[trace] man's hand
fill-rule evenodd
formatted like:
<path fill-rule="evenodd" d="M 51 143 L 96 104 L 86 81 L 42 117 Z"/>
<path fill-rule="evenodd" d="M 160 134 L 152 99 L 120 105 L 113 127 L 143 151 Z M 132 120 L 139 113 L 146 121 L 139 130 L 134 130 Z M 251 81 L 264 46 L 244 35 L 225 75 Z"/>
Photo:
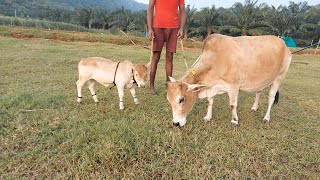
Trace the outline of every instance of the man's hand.
<path fill-rule="evenodd" d="M 182 38 L 183 34 L 183 30 L 184 29 L 180 28 L 177 35 L 179 37 L 177 38 Z"/>
<path fill-rule="evenodd" d="M 149 31 L 148 29 L 148 36 L 149 40 L 152 40 L 154 37 L 154 32 L 151 28 Z"/>

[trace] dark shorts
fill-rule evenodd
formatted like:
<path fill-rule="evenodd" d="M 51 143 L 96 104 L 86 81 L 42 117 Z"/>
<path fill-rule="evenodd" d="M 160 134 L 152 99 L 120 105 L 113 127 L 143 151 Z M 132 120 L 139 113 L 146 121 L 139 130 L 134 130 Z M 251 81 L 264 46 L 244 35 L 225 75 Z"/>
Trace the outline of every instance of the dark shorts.
<path fill-rule="evenodd" d="M 153 47 L 153 51 L 162 51 L 162 49 L 165 41 L 166 43 L 166 51 L 168 51 L 174 53 L 176 52 L 177 40 L 178 37 L 177 36 L 179 29 L 177 28 L 154 28 L 154 34 Z"/>

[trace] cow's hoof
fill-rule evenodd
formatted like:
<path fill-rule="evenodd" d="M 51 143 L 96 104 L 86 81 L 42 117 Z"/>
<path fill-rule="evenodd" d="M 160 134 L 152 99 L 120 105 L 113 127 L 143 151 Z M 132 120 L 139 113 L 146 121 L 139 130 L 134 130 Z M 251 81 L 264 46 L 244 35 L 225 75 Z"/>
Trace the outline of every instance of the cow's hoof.
<path fill-rule="evenodd" d="M 234 128 L 238 128 L 240 126 L 239 123 L 231 123 L 231 127 Z"/>
<path fill-rule="evenodd" d="M 264 124 L 268 124 L 269 122 L 269 120 L 265 119 L 263 119 L 262 122 Z"/>
<path fill-rule="evenodd" d="M 253 112 L 257 112 L 257 109 L 253 108 L 250 110 Z"/>
<path fill-rule="evenodd" d="M 231 125 L 234 129 L 235 128 L 239 127 L 239 122 L 237 120 L 233 119 L 232 118 Z"/>

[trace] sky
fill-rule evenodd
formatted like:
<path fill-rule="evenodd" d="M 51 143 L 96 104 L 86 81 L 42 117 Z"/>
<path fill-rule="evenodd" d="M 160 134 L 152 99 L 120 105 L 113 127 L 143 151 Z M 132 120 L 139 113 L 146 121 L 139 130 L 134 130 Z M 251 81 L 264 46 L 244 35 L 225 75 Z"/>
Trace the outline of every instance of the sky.
<path fill-rule="evenodd" d="M 213 5 L 217 6 L 216 7 L 216 8 L 221 7 L 228 8 L 232 6 L 235 2 L 239 2 L 243 3 L 245 1 L 243 0 L 185 0 L 185 3 L 195 7 L 195 8 L 199 9 L 205 7 L 210 7 Z M 320 1 L 318 0 L 259 0 L 258 3 L 258 4 L 263 3 L 267 3 L 268 5 L 272 5 L 276 7 L 277 7 L 280 5 L 288 5 L 290 1 L 292 1 L 296 3 L 304 1 L 307 1 L 309 5 L 313 5 L 320 4 Z M 149 0 L 135 0 L 135 1 L 147 4 L 149 3 Z"/>

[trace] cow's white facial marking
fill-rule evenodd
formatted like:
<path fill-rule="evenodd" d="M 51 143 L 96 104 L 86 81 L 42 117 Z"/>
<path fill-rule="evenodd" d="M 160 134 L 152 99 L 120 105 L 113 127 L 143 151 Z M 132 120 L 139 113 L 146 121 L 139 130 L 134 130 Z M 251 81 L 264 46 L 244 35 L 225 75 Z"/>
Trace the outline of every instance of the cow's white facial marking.
<path fill-rule="evenodd" d="M 167 82 L 167 99 L 172 107 L 173 121 L 174 126 L 178 126 L 180 127 L 185 125 L 187 121 L 186 119 L 187 115 L 190 111 L 196 98 L 196 93 L 192 92 L 193 91 L 188 91 L 188 85 L 185 83 L 179 82 L 174 79 L 171 77 L 169 77 L 171 82 Z"/>
<path fill-rule="evenodd" d="M 173 111 L 173 122 L 174 126 L 182 127 L 183 126 L 186 124 L 187 120 L 186 121 L 186 116 L 184 116 L 178 113 Z"/>

